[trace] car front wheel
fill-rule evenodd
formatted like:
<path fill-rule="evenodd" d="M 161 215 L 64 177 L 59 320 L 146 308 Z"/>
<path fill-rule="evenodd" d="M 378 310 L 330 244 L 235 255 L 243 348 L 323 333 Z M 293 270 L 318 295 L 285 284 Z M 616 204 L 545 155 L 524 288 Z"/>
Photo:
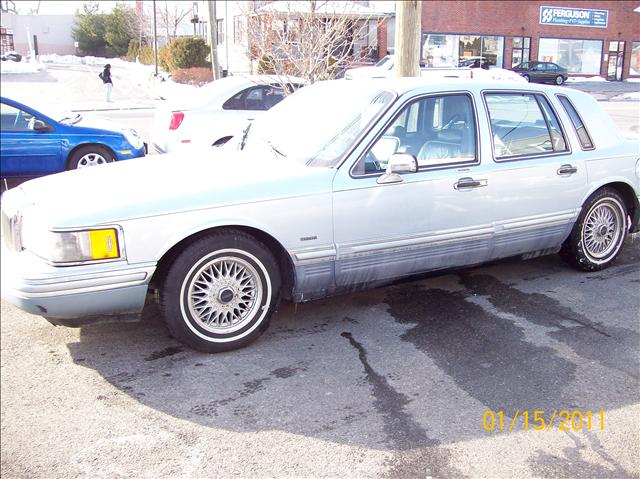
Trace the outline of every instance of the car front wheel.
<path fill-rule="evenodd" d="M 68 169 L 79 169 L 109 163 L 115 160 L 114 156 L 107 150 L 99 146 L 85 146 L 87 147 L 82 147 L 75 151 L 71 156 L 68 163 Z"/>
<path fill-rule="evenodd" d="M 262 244 L 243 232 L 235 230 L 228 230 L 209 234 L 186 247 L 169 268 L 160 291 L 160 304 L 168 329 L 175 338 L 187 345 L 202 352 L 212 353 L 236 349 L 247 345 L 256 339 L 267 329 L 271 316 L 278 305 L 281 279 L 277 262 L 269 250 Z"/>
<path fill-rule="evenodd" d="M 608 267 L 615 259 L 621 250 L 628 228 L 627 213 L 624 201 L 616 191 L 608 188 L 604 188 L 598 191 L 587 200 L 571 233 L 561 249 L 561 256 L 573 267 L 586 271 L 596 271 Z"/>
<path fill-rule="evenodd" d="M 565 81 L 563 76 L 559 75 L 558 75 L 555 80 L 556 85 L 562 85 L 564 82 Z"/>

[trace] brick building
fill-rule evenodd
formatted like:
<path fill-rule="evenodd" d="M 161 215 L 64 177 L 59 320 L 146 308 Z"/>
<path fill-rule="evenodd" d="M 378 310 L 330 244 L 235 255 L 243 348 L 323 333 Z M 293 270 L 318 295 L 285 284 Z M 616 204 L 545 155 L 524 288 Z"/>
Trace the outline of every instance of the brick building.
<path fill-rule="evenodd" d="M 611 80 L 620 80 L 630 77 L 640 77 L 640 2 L 636 1 L 482 1 L 435 1 L 422 1 L 422 61 L 433 66 L 458 66 L 471 57 L 484 57 L 490 64 L 504 68 L 511 68 L 522 61 L 531 60 L 553 61 L 568 69 L 572 76 L 601 76 Z M 381 40 L 380 51 L 392 50 L 395 29 L 394 18 L 390 17 L 386 26 L 387 36 Z"/>

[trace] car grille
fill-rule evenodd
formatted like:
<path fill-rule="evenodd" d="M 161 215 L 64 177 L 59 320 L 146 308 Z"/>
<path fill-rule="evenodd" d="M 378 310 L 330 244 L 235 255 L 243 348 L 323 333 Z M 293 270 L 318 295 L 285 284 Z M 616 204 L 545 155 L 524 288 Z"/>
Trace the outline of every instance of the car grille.
<path fill-rule="evenodd" d="M 19 211 L 12 216 L 8 216 L 6 212 L 2 209 L 1 216 L 1 232 L 8 250 L 16 252 L 22 250 L 21 237 L 21 215 Z"/>

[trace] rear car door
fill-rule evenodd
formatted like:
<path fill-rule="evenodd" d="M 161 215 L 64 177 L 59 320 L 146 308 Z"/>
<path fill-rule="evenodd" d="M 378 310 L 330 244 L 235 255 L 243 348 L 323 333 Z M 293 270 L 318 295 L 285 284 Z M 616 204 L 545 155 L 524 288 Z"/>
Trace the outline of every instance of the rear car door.
<path fill-rule="evenodd" d="M 489 209 L 495 229 L 494 247 L 491 258 L 506 257 L 528 252 L 557 249 L 568 235 L 580 209 L 587 186 L 587 175 L 583 157 L 572 153 L 566 130 L 560 120 L 552 99 L 539 92 L 485 91 L 483 95 L 492 138 L 490 151 L 486 156 L 493 156 L 493 168 L 487 173 Z"/>
<path fill-rule="evenodd" d="M 49 125 L 49 130 L 34 130 L 35 120 L 39 119 L 35 113 L 7 103 L 1 102 L 0 107 L 0 115 L 1 119 L 0 132 L 1 143 L 0 148 L 1 153 L 0 158 L 2 176 L 9 178 L 24 178 L 35 177 L 57 172 L 64 170 L 64 164 L 61 153 L 61 140 L 53 125 Z"/>

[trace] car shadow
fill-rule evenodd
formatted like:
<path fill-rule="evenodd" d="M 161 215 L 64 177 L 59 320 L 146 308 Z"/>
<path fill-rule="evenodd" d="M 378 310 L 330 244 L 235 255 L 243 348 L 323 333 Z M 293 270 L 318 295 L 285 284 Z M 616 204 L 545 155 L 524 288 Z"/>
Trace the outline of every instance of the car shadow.
<path fill-rule="evenodd" d="M 113 386 L 112 397 L 124 393 L 165 414 L 210 427 L 240 432 L 275 430 L 374 449 L 399 451 L 407 455 L 399 473 L 427 460 L 424 451 L 430 450 L 428 461 L 445 476 L 457 474 L 442 445 L 487 436 L 481 420 L 486 410 L 503 410 L 511 418 L 517 410 L 614 409 L 637 402 L 639 337 L 633 313 L 640 309 L 640 297 L 629 293 L 637 289 L 640 266 L 640 244 L 628 244 L 616 265 L 604 271 L 584 274 L 568 269 L 556 255 L 523 262 L 511 261 L 299 305 L 283 304 L 265 334 L 252 346 L 233 352 L 209 355 L 187 349 L 170 336 L 153 301 L 149 301 L 141 322 L 96 324 L 82 328 L 79 341 L 68 345 L 74 363 L 95 370 Z M 625 298 L 602 294 L 602 287 L 615 281 Z M 619 308 L 614 320 L 602 314 Z M 96 400 L 112 400 L 109 395 Z"/>

